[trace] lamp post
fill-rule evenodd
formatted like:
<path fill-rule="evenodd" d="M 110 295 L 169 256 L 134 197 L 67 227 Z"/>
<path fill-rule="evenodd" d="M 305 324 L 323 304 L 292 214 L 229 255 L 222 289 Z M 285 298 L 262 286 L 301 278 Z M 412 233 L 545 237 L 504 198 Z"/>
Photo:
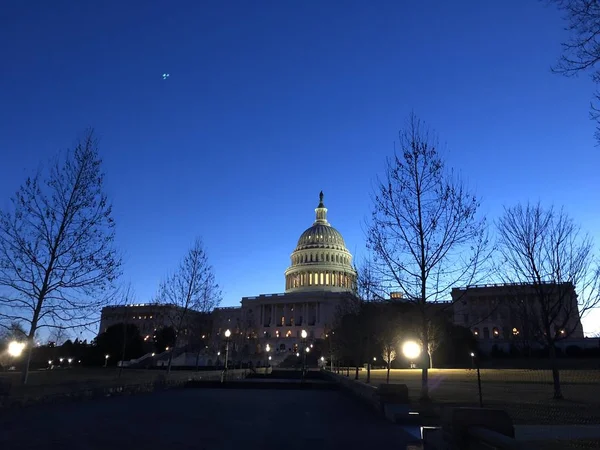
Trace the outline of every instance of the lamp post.
<path fill-rule="evenodd" d="M 216 365 L 217 371 L 220 364 L 220 356 L 221 352 L 219 350 L 217 353 L 217 358 Z"/>
<path fill-rule="evenodd" d="M 267 354 L 269 353 L 271 349 L 269 344 L 267 342 L 265 349 L 266 353 L 265 370 L 265 375 L 266 375 L 268 371 L 269 361 L 271 359 L 269 355 Z"/>
<path fill-rule="evenodd" d="M 306 355 L 306 351 L 302 351 L 302 370 L 301 379 L 302 383 L 304 381 L 305 373 Z M 306 347 L 306 339 L 308 335 L 307 331 L 304 328 L 301 332 L 302 342 L 304 349 L 308 349 L 308 347 Z"/>
<path fill-rule="evenodd" d="M 231 332 L 228 328 L 225 332 L 226 342 L 226 350 L 225 361 L 224 374 L 224 378 L 225 380 L 227 376 L 228 364 L 228 358 L 229 342 L 231 334 Z"/>
<path fill-rule="evenodd" d="M 474 352 L 471 352 L 470 355 L 472 358 L 472 362 L 474 362 L 476 367 L 477 373 L 478 387 L 478 391 L 480 408 L 483 408 L 482 392 L 481 383 L 480 372 L 479 361 Z"/>
<path fill-rule="evenodd" d="M 410 362 L 410 369 L 415 368 L 414 360 L 420 356 L 421 352 L 421 346 L 416 342 L 412 341 L 408 341 L 403 344 L 402 351 L 404 355 Z"/>
<path fill-rule="evenodd" d="M 107 363 L 110 356 L 111 355 L 107 354 L 105 356 L 105 360 L 104 367 L 107 367 Z"/>

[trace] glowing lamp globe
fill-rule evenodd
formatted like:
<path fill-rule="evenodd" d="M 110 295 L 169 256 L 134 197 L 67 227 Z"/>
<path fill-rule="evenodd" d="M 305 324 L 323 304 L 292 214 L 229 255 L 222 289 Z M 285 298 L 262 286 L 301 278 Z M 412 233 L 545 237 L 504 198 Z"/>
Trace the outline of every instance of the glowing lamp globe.
<path fill-rule="evenodd" d="M 307 335 L 307 331 L 306 330 L 302 330 L 301 333 L 301 337 L 304 339 L 306 339 L 308 334 Z"/>
<path fill-rule="evenodd" d="M 9 343 L 8 350 L 9 355 L 13 357 L 19 357 L 22 353 L 25 346 L 25 345 L 26 344 L 15 341 L 13 341 Z"/>
<path fill-rule="evenodd" d="M 268 344 L 266 344 L 266 349 L 265 347 L 266 352 L 269 352 L 270 350 L 270 345 Z"/>
<path fill-rule="evenodd" d="M 417 358 L 420 354 L 421 352 L 421 348 L 419 344 L 413 341 L 408 341 L 403 344 L 402 351 L 405 357 L 412 360 Z"/>
<path fill-rule="evenodd" d="M 225 337 L 228 338 L 231 336 L 231 332 L 228 328 L 225 332 Z"/>

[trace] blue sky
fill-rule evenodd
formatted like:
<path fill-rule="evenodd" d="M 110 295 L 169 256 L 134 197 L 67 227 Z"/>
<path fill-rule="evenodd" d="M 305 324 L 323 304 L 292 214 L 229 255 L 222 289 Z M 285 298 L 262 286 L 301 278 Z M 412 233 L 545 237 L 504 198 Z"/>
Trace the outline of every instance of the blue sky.
<path fill-rule="evenodd" d="M 596 148 L 588 110 L 594 87 L 588 77 L 566 78 L 550 73 L 566 36 L 559 12 L 537 0 L 477 1 L 190 1 L 5 1 L 0 15 L 0 42 L 4 43 L 0 64 L 0 207 L 8 207 L 8 199 L 29 173 L 59 150 L 70 147 L 85 128 L 92 125 L 100 137 L 110 195 L 118 225 L 118 243 L 125 255 L 125 280 L 132 280 L 140 302 L 151 300 L 161 278 L 177 264 L 197 235 L 203 238 L 224 293 L 223 306 L 237 305 L 242 296 L 284 291 L 284 273 L 300 233 L 312 223 L 319 191 L 323 189 L 331 223 L 341 231 L 352 254 L 364 255 L 364 220 L 370 211 L 370 192 L 398 133 L 412 110 L 436 130 L 447 147 L 447 163 L 461 172 L 483 200 L 482 212 L 493 222 L 504 205 L 530 200 L 561 205 L 598 240 L 600 227 L 598 208 L 600 149 Z M 600 327 L 600 314 L 595 313 L 583 323 L 587 331 Z"/>

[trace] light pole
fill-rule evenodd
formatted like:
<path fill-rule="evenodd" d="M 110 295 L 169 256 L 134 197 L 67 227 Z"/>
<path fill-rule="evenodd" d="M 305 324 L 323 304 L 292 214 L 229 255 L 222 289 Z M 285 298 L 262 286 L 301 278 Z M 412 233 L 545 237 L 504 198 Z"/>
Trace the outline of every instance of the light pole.
<path fill-rule="evenodd" d="M 224 373 L 225 374 L 224 376 L 225 380 L 227 376 L 228 364 L 228 355 L 229 345 L 229 341 L 231 334 L 231 332 L 228 328 L 225 332 L 226 342 L 226 349 Z"/>
<path fill-rule="evenodd" d="M 302 360 L 302 372 L 301 377 L 302 383 L 304 380 L 305 373 L 306 355 L 306 351 L 303 351 Z M 302 342 L 304 349 L 308 349 L 308 347 L 306 347 L 306 339 L 308 335 L 307 331 L 304 328 L 301 332 Z"/>
<path fill-rule="evenodd" d="M 480 373 L 479 361 L 474 352 L 471 352 L 470 355 L 472 357 L 472 361 L 475 363 L 477 372 L 478 388 L 478 389 L 480 408 L 483 408 L 482 391 Z"/>
<path fill-rule="evenodd" d="M 414 360 L 420 356 L 421 352 L 421 346 L 416 342 L 412 341 L 408 341 L 403 344 L 402 351 L 404 355 L 410 362 L 410 367 L 411 369 L 415 368 Z"/>
<path fill-rule="evenodd" d="M 268 370 L 269 362 L 267 362 L 271 359 L 269 355 L 267 354 L 269 353 L 271 349 L 269 344 L 267 343 L 265 348 L 267 357 L 265 363 L 265 375 L 267 374 Z"/>
<path fill-rule="evenodd" d="M 217 371 L 220 364 L 220 356 L 221 352 L 219 350 L 217 353 L 217 358 L 216 365 Z"/>
<path fill-rule="evenodd" d="M 111 355 L 107 354 L 105 356 L 105 360 L 104 367 L 107 367 L 107 363 L 110 356 Z"/>

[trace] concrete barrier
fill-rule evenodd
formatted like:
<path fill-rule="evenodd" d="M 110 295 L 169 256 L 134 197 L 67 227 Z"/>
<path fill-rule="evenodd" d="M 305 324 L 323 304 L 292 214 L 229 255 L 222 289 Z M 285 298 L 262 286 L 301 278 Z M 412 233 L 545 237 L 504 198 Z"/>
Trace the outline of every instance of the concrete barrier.
<path fill-rule="evenodd" d="M 331 380 L 337 382 L 341 388 L 349 392 L 356 397 L 378 412 L 382 412 L 382 405 L 377 394 L 377 389 L 374 387 L 354 380 L 342 375 L 335 374 L 331 372 L 324 372 Z"/>
<path fill-rule="evenodd" d="M 515 439 L 514 427 L 511 418 L 505 410 L 482 408 L 468 408 L 450 408 L 443 410 L 442 419 L 441 437 L 446 449 L 489 449 L 506 450 L 521 449 L 520 445 Z"/>

